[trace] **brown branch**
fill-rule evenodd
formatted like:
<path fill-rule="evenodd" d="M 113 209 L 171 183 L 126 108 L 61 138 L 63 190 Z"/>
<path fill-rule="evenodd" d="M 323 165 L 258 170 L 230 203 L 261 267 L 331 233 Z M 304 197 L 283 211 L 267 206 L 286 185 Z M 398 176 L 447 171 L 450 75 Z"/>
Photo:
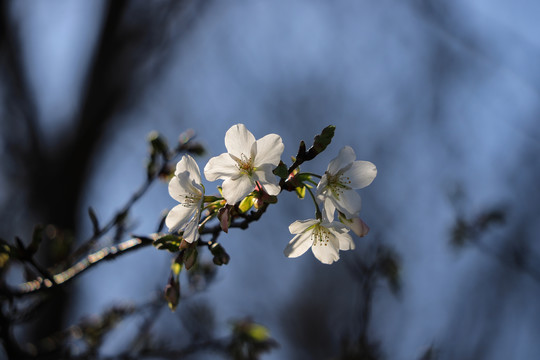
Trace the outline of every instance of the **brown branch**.
<path fill-rule="evenodd" d="M 106 247 L 89 255 L 66 270 L 52 276 L 54 283 L 46 278 L 38 277 L 37 279 L 18 285 L 16 289 L 12 289 L 7 291 L 10 296 L 19 297 L 39 292 L 48 289 L 56 288 L 65 284 L 81 273 L 91 268 L 101 262 L 115 259 L 117 257 L 152 244 L 154 239 L 145 237 L 137 237 L 125 241 L 115 246 Z"/>

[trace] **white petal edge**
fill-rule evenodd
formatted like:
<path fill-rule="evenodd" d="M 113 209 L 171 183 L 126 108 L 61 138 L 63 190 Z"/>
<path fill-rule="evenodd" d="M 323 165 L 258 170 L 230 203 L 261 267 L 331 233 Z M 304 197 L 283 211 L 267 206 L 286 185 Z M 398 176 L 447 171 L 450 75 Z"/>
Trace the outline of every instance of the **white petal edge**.
<path fill-rule="evenodd" d="M 279 182 L 276 176 L 272 171 L 275 166 L 267 164 L 259 168 L 255 172 L 254 176 L 261 184 L 266 192 L 270 195 L 277 195 L 280 193 L 281 189 L 279 185 Z"/>
<path fill-rule="evenodd" d="M 194 159 L 189 155 L 184 155 L 181 160 L 177 163 L 176 167 L 175 176 L 186 171 L 190 174 L 190 178 L 200 185 L 201 181 L 201 174 L 198 165 Z"/>
<path fill-rule="evenodd" d="M 269 134 L 256 141 L 256 146 L 257 151 L 256 156 L 254 160 L 254 166 L 258 167 L 264 164 L 272 164 L 274 167 L 278 165 L 281 159 L 281 156 L 284 150 L 284 145 L 280 136 L 276 134 Z"/>
<path fill-rule="evenodd" d="M 355 189 L 360 189 L 365 187 L 371 184 L 377 175 L 377 170 L 376 166 L 372 163 L 368 161 L 354 161 L 352 165 L 343 175 L 348 177 L 351 182 L 349 186 Z"/>
<path fill-rule="evenodd" d="M 196 216 L 185 226 L 184 231 L 183 237 L 188 243 L 192 243 L 195 241 L 199 238 L 198 226 L 199 220 L 199 218 L 200 217 Z"/>
<path fill-rule="evenodd" d="M 309 232 L 302 233 L 295 236 L 288 244 L 284 250 L 284 254 L 286 257 L 293 258 L 298 257 L 305 253 L 312 245 L 311 232 L 307 231 Z"/>
<path fill-rule="evenodd" d="M 291 234 L 299 234 L 303 232 L 308 228 L 313 225 L 319 223 L 319 220 L 313 219 L 309 219 L 305 220 L 298 220 L 289 225 L 289 230 Z"/>
<path fill-rule="evenodd" d="M 318 199 L 322 201 L 323 199 L 324 201 L 323 193 L 328 191 L 327 185 L 328 183 L 328 178 L 326 174 L 324 174 L 321 178 L 317 186 L 317 189 L 316 194 Z"/>
<path fill-rule="evenodd" d="M 345 214 L 347 218 L 351 218 L 355 216 L 361 209 L 361 197 L 356 191 L 352 190 L 345 190 L 340 196 L 338 200 L 332 197 L 333 203 L 338 210 Z"/>
<path fill-rule="evenodd" d="M 249 193 L 255 189 L 255 184 L 249 176 L 246 175 L 238 177 L 237 179 L 227 179 L 223 182 L 222 186 L 222 190 L 223 196 L 229 204 L 233 205 L 249 194 Z"/>
<path fill-rule="evenodd" d="M 246 128 L 244 124 L 236 124 L 231 127 L 226 133 L 225 138 L 225 145 L 228 152 L 234 155 L 239 158 L 241 158 L 241 154 L 244 154 L 245 156 L 249 156 L 252 145 L 256 140 L 253 134 Z"/>
<path fill-rule="evenodd" d="M 337 157 L 332 160 L 329 164 L 327 170 L 331 174 L 335 174 L 341 169 L 352 163 L 356 158 L 354 150 L 350 146 L 346 146 L 341 149 Z"/>
<path fill-rule="evenodd" d="M 312 246 L 312 251 L 315 257 L 320 261 L 325 264 L 331 264 L 334 262 L 339 260 L 339 242 L 333 234 L 332 234 L 329 241 L 327 246 L 321 245 Z"/>
<path fill-rule="evenodd" d="M 334 229 L 329 229 L 329 231 L 333 233 L 339 242 L 339 250 L 344 250 L 342 251 L 350 250 L 354 250 L 355 248 L 355 244 L 353 241 L 352 237 L 347 233 L 338 233 L 333 230 Z"/>
<path fill-rule="evenodd" d="M 215 181 L 219 179 L 226 179 L 235 176 L 239 175 L 239 170 L 235 161 L 231 157 L 228 153 L 224 153 L 220 155 L 212 158 L 211 158 L 205 166 L 204 171 L 205 176 L 208 181 Z"/>
<path fill-rule="evenodd" d="M 336 207 L 334 203 L 334 201 L 333 197 L 323 197 L 323 210 L 322 208 L 323 215 L 326 221 L 331 222 L 334 220 L 334 215 Z"/>
<path fill-rule="evenodd" d="M 185 197 L 193 194 L 195 189 L 193 187 L 192 182 L 189 177 L 189 173 L 184 172 L 176 176 L 174 176 L 169 182 L 168 188 L 169 194 L 172 198 L 181 203 L 185 201 Z"/>
<path fill-rule="evenodd" d="M 171 209 L 168 214 L 165 220 L 165 225 L 169 228 L 169 232 L 177 232 L 189 222 L 197 210 L 196 208 L 191 208 L 183 206 L 185 205 L 180 204 Z"/>

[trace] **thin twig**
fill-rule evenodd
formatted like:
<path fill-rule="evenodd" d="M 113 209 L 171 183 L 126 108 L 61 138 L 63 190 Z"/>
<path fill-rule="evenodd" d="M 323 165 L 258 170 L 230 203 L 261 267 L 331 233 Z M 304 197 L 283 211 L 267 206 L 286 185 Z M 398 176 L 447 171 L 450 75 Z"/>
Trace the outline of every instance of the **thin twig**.
<path fill-rule="evenodd" d="M 17 297 L 33 294 L 47 288 L 51 288 L 63 285 L 76 276 L 103 261 L 115 259 L 116 257 L 152 244 L 154 239 L 145 237 L 136 237 L 123 242 L 115 246 L 106 247 L 89 255 L 66 270 L 52 276 L 53 282 L 49 279 L 40 277 L 34 280 L 18 285 L 17 288 L 9 291 L 9 295 Z"/>

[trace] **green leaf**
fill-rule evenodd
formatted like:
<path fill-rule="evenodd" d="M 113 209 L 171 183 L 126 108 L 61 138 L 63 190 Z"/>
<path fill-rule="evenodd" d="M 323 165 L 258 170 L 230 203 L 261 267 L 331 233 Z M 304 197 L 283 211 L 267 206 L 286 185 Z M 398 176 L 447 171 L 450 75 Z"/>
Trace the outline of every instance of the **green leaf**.
<path fill-rule="evenodd" d="M 182 237 L 180 236 L 175 235 L 171 234 L 167 234 L 155 240 L 153 244 L 157 249 L 162 250 L 166 250 L 170 252 L 177 252 L 180 250 L 180 246 L 182 241 Z"/>
<path fill-rule="evenodd" d="M 273 173 L 277 176 L 284 180 L 288 178 L 289 174 L 288 175 L 288 170 L 287 166 L 282 162 L 284 161 L 280 161 L 279 165 L 273 170 Z"/>

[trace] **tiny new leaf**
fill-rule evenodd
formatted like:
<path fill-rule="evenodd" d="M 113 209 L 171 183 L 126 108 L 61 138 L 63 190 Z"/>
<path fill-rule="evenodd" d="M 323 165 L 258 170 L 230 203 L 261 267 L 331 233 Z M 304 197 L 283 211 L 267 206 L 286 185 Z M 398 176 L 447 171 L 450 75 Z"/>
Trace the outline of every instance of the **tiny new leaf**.
<path fill-rule="evenodd" d="M 286 180 L 287 179 L 289 175 L 287 166 L 281 160 L 279 164 L 273 171 L 274 174 L 282 179 Z"/>

